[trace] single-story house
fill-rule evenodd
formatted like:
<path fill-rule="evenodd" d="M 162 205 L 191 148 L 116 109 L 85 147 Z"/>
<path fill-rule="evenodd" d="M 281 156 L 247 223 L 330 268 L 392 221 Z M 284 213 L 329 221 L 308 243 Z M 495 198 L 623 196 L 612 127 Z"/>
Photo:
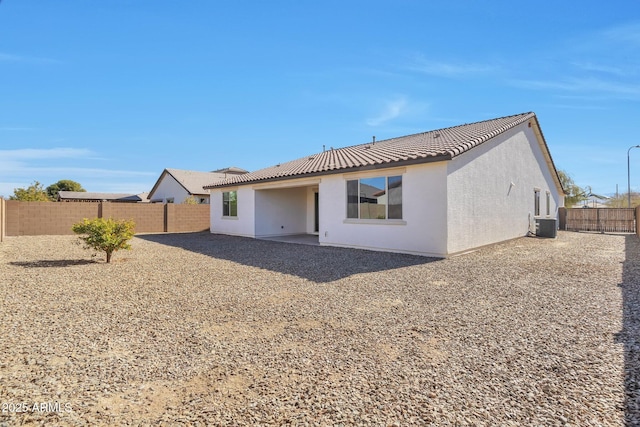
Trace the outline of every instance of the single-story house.
<path fill-rule="evenodd" d="M 58 194 L 57 201 L 70 202 L 97 202 L 104 201 L 129 203 L 148 202 L 148 193 L 131 194 L 127 193 L 110 193 L 92 192 L 70 191 L 59 191 Z"/>
<path fill-rule="evenodd" d="M 152 203 L 181 203 L 189 197 L 195 198 L 196 202 L 200 204 L 209 204 L 209 191 L 204 189 L 203 186 L 220 179 L 248 173 L 246 170 L 235 167 L 230 167 L 209 172 L 205 172 L 165 168 L 149 193 L 149 198 Z"/>
<path fill-rule="evenodd" d="M 585 195 L 586 198 L 583 200 L 582 205 L 583 208 L 607 208 L 609 207 L 608 203 L 611 198 L 606 196 L 595 194 L 590 192 Z"/>
<path fill-rule="evenodd" d="M 384 140 L 328 150 L 246 174 L 229 177 L 204 186 L 211 191 L 211 232 L 257 238 L 301 234 L 316 234 L 320 245 L 346 247 L 444 257 L 536 232 L 537 218 L 557 218 L 558 208 L 564 206 L 564 192 L 536 115 L 531 112 Z"/>

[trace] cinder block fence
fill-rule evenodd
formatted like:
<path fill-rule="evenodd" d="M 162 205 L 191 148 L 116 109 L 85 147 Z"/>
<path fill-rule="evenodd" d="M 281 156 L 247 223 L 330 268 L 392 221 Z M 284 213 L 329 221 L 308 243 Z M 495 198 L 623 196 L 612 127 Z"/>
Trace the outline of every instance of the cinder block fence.
<path fill-rule="evenodd" d="M 7 236 L 36 235 L 58 235 L 73 234 L 71 228 L 73 224 L 80 221 L 84 218 L 108 218 L 132 220 L 136 223 L 135 233 L 172 232 L 193 232 L 209 230 L 209 205 L 121 203 L 115 202 L 26 202 L 0 199 L 0 242 Z"/>
<path fill-rule="evenodd" d="M 4 199 L 0 197 L 0 241 L 1 243 L 4 239 L 5 235 L 5 201 Z"/>

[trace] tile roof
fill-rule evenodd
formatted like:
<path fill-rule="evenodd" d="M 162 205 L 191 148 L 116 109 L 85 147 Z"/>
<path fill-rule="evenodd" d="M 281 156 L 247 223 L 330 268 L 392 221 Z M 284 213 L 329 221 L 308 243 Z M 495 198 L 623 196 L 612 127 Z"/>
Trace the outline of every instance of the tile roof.
<path fill-rule="evenodd" d="M 148 194 L 148 198 L 152 197 L 163 179 L 167 175 L 173 177 L 190 195 L 204 195 L 208 193 L 203 187 L 213 181 L 226 179 L 230 174 L 232 176 L 248 172 L 243 169 L 235 167 L 230 167 L 210 172 L 205 172 L 168 168 L 164 169 L 160 176 Z"/>
<path fill-rule="evenodd" d="M 203 186 L 208 184 L 213 180 L 218 180 L 223 179 L 226 177 L 224 173 L 210 172 L 203 172 L 168 168 L 164 169 L 191 194 L 205 194 L 208 192 L 203 189 Z"/>
<path fill-rule="evenodd" d="M 331 149 L 295 160 L 242 175 L 232 176 L 222 180 L 210 181 L 204 188 L 211 188 L 320 175 L 369 168 L 392 166 L 401 164 L 424 163 L 432 161 L 449 160 L 485 142 L 498 135 L 535 117 L 534 112 L 530 112 L 510 116 L 389 139 L 336 149 Z"/>
<path fill-rule="evenodd" d="M 238 167 L 232 166 L 230 167 L 229 167 L 212 171 L 212 172 L 217 173 L 238 174 L 244 174 L 250 172 L 246 170 Z"/>
<path fill-rule="evenodd" d="M 89 192 L 67 191 L 58 191 L 58 200 L 81 200 L 100 201 L 105 200 L 109 201 L 132 202 L 138 202 L 143 201 L 143 197 L 146 197 L 146 193 L 141 193 L 140 195 L 125 193 L 111 193 Z"/>

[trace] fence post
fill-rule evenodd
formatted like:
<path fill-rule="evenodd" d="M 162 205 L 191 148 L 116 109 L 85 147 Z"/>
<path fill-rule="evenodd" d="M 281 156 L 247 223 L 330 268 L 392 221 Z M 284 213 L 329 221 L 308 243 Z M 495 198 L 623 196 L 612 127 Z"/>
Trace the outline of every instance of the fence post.
<path fill-rule="evenodd" d="M 638 205 L 635 209 L 635 225 L 636 235 L 639 236 L 640 236 L 640 222 L 639 218 L 640 212 L 640 205 Z"/>
<path fill-rule="evenodd" d="M 163 213 L 164 211 L 164 230 L 163 230 L 165 233 L 168 232 L 169 226 L 169 203 L 165 203 Z"/>
<path fill-rule="evenodd" d="M 566 230 L 566 222 L 567 208 L 565 207 L 561 207 L 558 209 L 559 223 L 559 229 L 562 230 Z"/>

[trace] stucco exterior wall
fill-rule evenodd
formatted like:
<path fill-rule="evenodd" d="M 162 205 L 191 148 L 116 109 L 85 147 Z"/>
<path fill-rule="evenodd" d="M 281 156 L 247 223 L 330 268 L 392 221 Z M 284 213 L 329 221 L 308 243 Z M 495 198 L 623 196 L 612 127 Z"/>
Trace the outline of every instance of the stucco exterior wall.
<path fill-rule="evenodd" d="M 447 164 L 447 184 L 449 200 L 447 214 L 448 240 L 447 253 L 452 254 L 490 244 L 527 235 L 534 218 L 534 189 L 540 189 L 540 209 L 541 217 L 546 217 L 546 191 L 550 192 L 550 217 L 556 218 L 559 206 L 563 203 L 534 132 L 525 123 L 455 158 Z"/>
<path fill-rule="evenodd" d="M 319 192 L 319 244 L 329 246 L 338 246 L 443 257 L 502 241 L 524 236 L 530 231 L 535 231 L 534 190 L 540 191 L 540 217 L 557 218 L 559 207 L 563 205 L 563 198 L 556 184 L 555 171 L 550 167 L 535 124 L 524 123 L 451 160 L 384 169 L 328 175 L 313 178 L 271 182 L 235 188 L 238 192 L 238 216 L 234 218 L 222 217 L 222 192 L 232 188 L 211 190 L 211 232 L 251 237 L 261 237 L 314 232 L 314 192 Z M 347 219 L 347 181 L 351 180 L 402 175 L 402 219 Z M 547 215 L 547 191 L 549 195 L 549 215 Z"/>
<path fill-rule="evenodd" d="M 255 196 L 253 188 L 247 186 L 238 188 L 212 189 L 210 195 L 210 229 L 211 233 L 225 234 L 248 237 L 256 237 L 255 212 Z M 235 217 L 226 217 L 222 215 L 223 198 L 222 191 L 237 191 L 237 201 L 238 215 Z"/>
<path fill-rule="evenodd" d="M 295 188 L 255 190 L 256 223 L 255 228 L 255 233 L 256 237 L 263 237 L 307 233 L 307 190 L 304 186 Z"/>
<path fill-rule="evenodd" d="M 173 203 L 179 204 L 183 202 L 189 195 L 186 189 L 179 183 L 170 175 L 166 174 L 161 181 L 155 191 L 153 195 L 153 200 L 162 199 L 162 203 L 166 203 L 168 198 L 174 198 Z"/>
<path fill-rule="evenodd" d="M 420 165 L 361 173 L 323 176 L 319 186 L 320 202 L 320 226 L 319 241 L 321 245 L 351 247 L 374 250 L 409 253 L 430 256 L 446 256 L 447 231 L 446 220 L 447 209 L 446 176 L 447 169 L 445 161 Z M 346 218 L 346 180 L 380 176 L 393 176 L 402 175 L 403 220 L 359 220 Z"/>

